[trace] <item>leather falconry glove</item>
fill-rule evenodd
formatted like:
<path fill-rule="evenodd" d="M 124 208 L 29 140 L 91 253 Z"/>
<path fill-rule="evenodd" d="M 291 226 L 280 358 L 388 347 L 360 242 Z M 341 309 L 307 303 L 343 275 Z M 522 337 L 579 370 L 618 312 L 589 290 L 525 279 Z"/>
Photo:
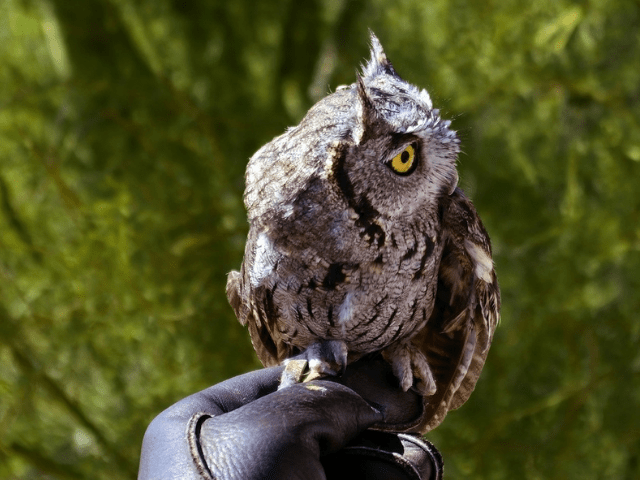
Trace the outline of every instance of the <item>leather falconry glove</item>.
<path fill-rule="evenodd" d="M 438 480 L 442 478 L 442 460 L 436 448 L 416 436 L 394 432 L 407 430 L 420 421 L 424 409 L 421 396 L 413 392 L 401 392 L 388 364 L 376 356 L 350 364 L 342 378 L 318 379 L 277 390 L 284 367 L 273 367 L 238 376 L 183 399 L 160 414 L 150 423 L 144 438 L 138 479 L 205 479 L 228 480 L 288 479 L 331 480 L 387 479 Z"/>

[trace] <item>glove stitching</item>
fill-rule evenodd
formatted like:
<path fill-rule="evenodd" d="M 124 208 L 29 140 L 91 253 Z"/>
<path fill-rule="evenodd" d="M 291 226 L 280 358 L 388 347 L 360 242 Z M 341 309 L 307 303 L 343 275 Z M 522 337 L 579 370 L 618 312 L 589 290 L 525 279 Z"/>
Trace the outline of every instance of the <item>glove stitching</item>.
<path fill-rule="evenodd" d="M 202 425 L 207 419 L 212 418 L 212 415 L 202 412 L 198 412 L 190 418 L 187 424 L 187 439 L 190 453 L 194 462 L 197 471 L 201 478 L 208 480 L 215 480 L 206 462 L 199 439 Z"/>

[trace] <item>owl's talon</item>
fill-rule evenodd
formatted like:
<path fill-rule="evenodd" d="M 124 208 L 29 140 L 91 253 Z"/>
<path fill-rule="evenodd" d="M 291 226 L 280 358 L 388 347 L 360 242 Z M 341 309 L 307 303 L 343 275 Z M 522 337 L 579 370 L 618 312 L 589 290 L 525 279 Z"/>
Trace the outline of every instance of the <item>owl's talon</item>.
<path fill-rule="evenodd" d="M 309 381 L 313 379 L 325 376 L 340 376 L 344 374 L 347 364 L 347 358 L 348 350 L 345 342 L 338 340 L 323 340 L 312 344 L 303 352 L 285 361 L 287 367 L 282 375 L 279 389 L 284 388 L 300 381 Z M 305 380 L 302 380 L 302 376 L 289 367 L 293 362 L 297 362 L 308 363 L 308 373 Z"/>
<path fill-rule="evenodd" d="M 283 363 L 285 368 L 281 375 L 280 384 L 277 389 L 280 390 L 300 382 L 302 381 L 307 370 L 308 362 L 306 359 L 286 359 Z"/>
<path fill-rule="evenodd" d="M 323 375 L 338 376 L 343 374 L 347 365 L 347 357 L 348 351 L 346 343 L 340 340 L 323 340 L 312 344 L 300 355 L 296 358 L 303 356 L 309 361 L 309 368 L 311 372 L 316 372 Z"/>
<path fill-rule="evenodd" d="M 393 372 L 398 379 L 401 387 L 403 391 L 407 391 L 413 387 L 416 391 L 422 395 L 427 396 L 433 395 L 436 391 L 436 383 L 425 356 L 417 347 L 407 340 L 394 344 L 382 352 L 385 360 L 391 364 Z"/>

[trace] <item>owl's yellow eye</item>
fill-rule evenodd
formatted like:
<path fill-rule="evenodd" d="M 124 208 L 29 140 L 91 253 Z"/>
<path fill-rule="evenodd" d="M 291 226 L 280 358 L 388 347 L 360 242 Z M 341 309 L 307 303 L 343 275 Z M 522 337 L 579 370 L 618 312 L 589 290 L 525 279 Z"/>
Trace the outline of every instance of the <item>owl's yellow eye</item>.
<path fill-rule="evenodd" d="M 413 172 L 417 164 L 416 153 L 415 148 L 413 144 L 406 147 L 403 151 L 391 159 L 389 163 L 390 168 L 397 174 L 402 175 L 408 175 Z"/>

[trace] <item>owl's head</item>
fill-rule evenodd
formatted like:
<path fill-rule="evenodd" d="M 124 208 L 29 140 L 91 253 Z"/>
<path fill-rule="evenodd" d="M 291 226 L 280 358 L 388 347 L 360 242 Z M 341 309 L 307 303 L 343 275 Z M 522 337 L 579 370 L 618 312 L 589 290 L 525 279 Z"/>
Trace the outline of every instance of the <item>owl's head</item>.
<path fill-rule="evenodd" d="M 261 218 L 268 223 L 278 222 L 283 225 L 295 219 L 299 225 L 329 225 L 332 230 L 338 212 L 344 212 L 346 221 L 356 213 L 360 227 L 374 225 L 377 219 L 396 221 L 415 218 L 416 212 L 435 211 L 441 197 L 454 191 L 458 180 L 456 162 L 459 151 L 459 141 L 454 131 L 449 129 L 450 122 L 441 119 L 438 110 L 434 109 L 428 93 L 402 79 L 388 60 L 377 37 L 371 32 L 371 57 L 353 85 L 341 87 L 312 107 L 300 124 L 266 145 L 255 154 L 247 168 L 245 199 L 250 219 Z M 288 231 L 296 227 L 288 224 Z"/>
<path fill-rule="evenodd" d="M 356 204 L 366 201 L 380 213 L 395 217 L 412 215 L 416 208 L 424 208 L 425 203 L 434 203 L 440 196 L 450 194 L 455 189 L 458 179 L 456 162 L 459 151 L 459 140 L 454 131 L 449 129 L 450 121 L 440 119 L 439 110 L 434 109 L 428 92 L 408 83 L 399 76 L 386 56 L 377 37 L 371 32 L 371 57 L 354 84 L 345 88 L 355 99 L 355 125 L 350 132 L 350 138 L 339 144 L 332 162 L 333 175 L 353 196 Z"/>

